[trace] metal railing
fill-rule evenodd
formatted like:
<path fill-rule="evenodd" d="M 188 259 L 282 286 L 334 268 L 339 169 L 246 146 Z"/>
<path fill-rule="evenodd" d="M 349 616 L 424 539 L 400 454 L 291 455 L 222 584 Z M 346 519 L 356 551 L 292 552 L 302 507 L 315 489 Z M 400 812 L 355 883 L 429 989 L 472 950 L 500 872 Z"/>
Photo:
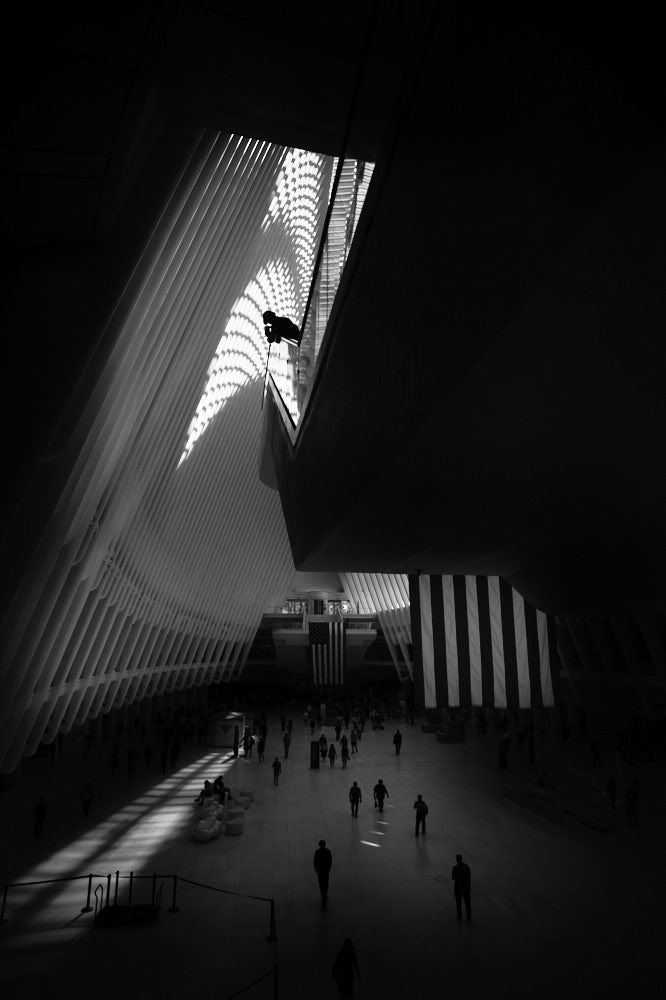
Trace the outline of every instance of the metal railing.
<path fill-rule="evenodd" d="M 9 891 L 28 887 L 86 880 L 87 884 L 85 902 L 79 913 L 93 912 L 96 920 L 101 913 L 119 906 L 118 900 L 121 880 L 128 880 L 127 906 L 132 906 L 134 883 L 138 880 L 151 880 L 151 905 L 156 914 L 161 910 L 161 900 L 164 881 L 172 880 L 172 898 L 168 912 L 173 914 L 179 912 L 178 899 L 178 884 L 181 883 L 216 893 L 235 896 L 269 903 L 269 928 L 265 940 L 274 944 L 277 940 L 275 898 L 259 896 L 221 888 L 182 877 L 177 874 L 161 875 L 154 873 L 142 875 L 131 871 L 125 876 L 117 869 L 113 886 L 113 872 L 98 876 L 94 873 L 4 884 L 0 910 L 0 926 L 9 923 L 6 914 Z M 272 968 L 255 980 L 224 1000 L 232 1000 L 272 976 L 274 981 L 274 998 L 278 998 L 278 966 L 276 962 Z M 94 879 L 101 879 L 93 891 Z M 161 878 L 161 883 L 158 890 L 157 883 Z M 94 908 L 91 901 L 94 897 Z"/>

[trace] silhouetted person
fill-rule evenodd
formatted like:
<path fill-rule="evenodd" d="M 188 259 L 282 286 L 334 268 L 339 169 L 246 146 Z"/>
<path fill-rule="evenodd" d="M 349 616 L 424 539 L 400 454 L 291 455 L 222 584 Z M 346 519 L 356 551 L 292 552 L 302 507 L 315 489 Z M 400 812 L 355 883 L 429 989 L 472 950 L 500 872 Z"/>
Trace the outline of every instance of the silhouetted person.
<path fill-rule="evenodd" d="M 378 779 L 378 783 L 374 787 L 373 792 L 376 804 L 378 807 L 380 813 L 383 812 L 385 798 L 390 797 L 387 789 L 382 779 Z"/>
<path fill-rule="evenodd" d="M 339 996 L 343 1000 L 353 1000 L 354 972 L 360 981 L 360 973 L 356 954 L 351 939 L 346 938 L 332 966 L 331 974 L 337 985 Z"/>
<path fill-rule="evenodd" d="M 36 839 L 40 839 L 42 835 L 46 811 L 46 803 L 44 797 L 40 797 L 34 807 L 33 813 L 34 825 L 34 836 Z"/>
<path fill-rule="evenodd" d="M 326 736 L 322 733 L 319 739 L 320 751 L 321 759 L 323 762 L 326 758 L 328 749 L 328 742 Z"/>
<path fill-rule="evenodd" d="M 471 921 L 471 871 L 469 866 L 464 863 L 461 855 L 457 853 L 456 858 L 457 863 L 452 870 L 452 878 L 454 885 L 454 893 L 456 904 L 458 922 L 462 921 L 462 902 L 464 902 L 466 911 L 467 921 Z"/>
<path fill-rule="evenodd" d="M 606 787 L 606 789 L 610 802 L 611 808 L 616 809 L 617 793 L 617 785 L 615 779 L 611 776 L 608 780 Z"/>
<path fill-rule="evenodd" d="M 284 753 L 284 758 L 286 759 L 288 758 L 289 750 L 291 742 L 291 737 L 288 732 L 285 732 L 283 737 Z"/>
<path fill-rule="evenodd" d="M 265 737 L 261 736 L 258 741 L 257 747 L 257 751 L 258 761 L 263 764 L 265 757 Z"/>
<path fill-rule="evenodd" d="M 352 755 L 356 754 L 358 749 L 358 745 L 357 740 L 358 742 L 357 730 L 353 727 L 350 738 L 351 750 Z"/>
<path fill-rule="evenodd" d="M 401 748 L 403 738 L 401 732 L 397 730 L 393 738 L 393 742 L 395 749 L 395 754 L 399 756 Z"/>
<path fill-rule="evenodd" d="M 322 907 L 326 909 L 328 894 L 329 876 L 332 865 L 332 856 L 331 852 L 326 846 L 325 840 L 320 840 L 318 849 L 314 855 L 314 868 L 317 873 L 322 902 Z"/>
<path fill-rule="evenodd" d="M 283 340 L 288 343 L 298 347 L 300 340 L 300 330 L 291 320 L 286 317 L 278 317 L 272 310 L 267 310 L 262 315 L 264 326 L 264 333 L 269 343 L 279 343 Z"/>
<path fill-rule="evenodd" d="M 93 798 L 93 790 L 90 782 L 86 781 L 83 785 L 80 798 L 84 819 L 87 820 Z"/>
<path fill-rule="evenodd" d="M 342 766 L 344 770 L 346 768 L 350 758 L 348 745 L 345 741 L 345 743 L 341 744 L 341 756 Z"/>
<path fill-rule="evenodd" d="M 421 795 L 419 793 L 413 807 L 416 811 L 415 816 L 415 835 L 418 836 L 420 827 L 424 835 L 426 831 L 426 825 L 425 821 L 428 813 L 428 806 L 423 800 Z"/>
<path fill-rule="evenodd" d="M 362 800 L 361 790 L 355 780 L 349 791 L 349 798 L 351 805 L 351 815 L 354 817 L 358 817 L 358 808 L 359 804 Z"/>
<path fill-rule="evenodd" d="M 337 753 L 336 748 L 334 743 L 331 743 L 328 752 L 328 756 L 330 765 L 332 768 L 335 764 Z"/>
<path fill-rule="evenodd" d="M 281 771 L 281 764 L 278 758 L 276 756 L 273 762 L 272 767 L 274 774 L 274 784 L 276 787 L 279 783 L 279 779 Z"/>

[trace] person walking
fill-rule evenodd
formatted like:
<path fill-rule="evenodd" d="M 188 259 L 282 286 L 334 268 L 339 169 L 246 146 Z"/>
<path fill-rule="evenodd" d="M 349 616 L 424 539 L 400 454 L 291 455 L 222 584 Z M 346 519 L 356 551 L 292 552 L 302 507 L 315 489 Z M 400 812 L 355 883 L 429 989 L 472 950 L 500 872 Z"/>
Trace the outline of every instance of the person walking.
<path fill-rule="evenodd" d="M 328 742 L 326 736 L 322 733 L 319 739 L 320 752 L 322 763 L 326 758 L 328 750 Z"/>
<path fill-rule="evenodd" d="M 385 798 L 390 797 L 387 789 L 382 779 L 378 779 L 377 783 L 374 787 L 373 792 L 375 801 L 380 813 L 383 812 Z"/>
<path fill-rule="evenodd" d="M 351 939 L 346 938 L 334 961 L 331 972 L 332 976 L 336 983 L 340 1000 L 353 1000 L 354 972 L 360 981 L 360 973 L 356 954 Z"/>
<path fill-rule="evenodd" d="M 257 745 L 257 754 L 259 763 L 263 763 L 265 758 L 265 737 L 262 735 L 259 739 Z"/>
<path fill-rule="evenodd" d="M 291 742 L 291 737 L 288 731 L 285 732 L 283 737 L 284 753 L 284 759 L 287 759 L 289 754 L 289 750 Z"/>
<path fill-rule="evenodd" d="M 34 838 L 39 839 L 42 837 L 46 811 L 46 802 L 44 797 L 40 797 L 34 807 L 33 813 L 34 825 Z"/>
<path fill-rule="evenodd" d="M 353 728 L 350 736 L 351 752 L 352 755 L 356 754 L 358 750 L 358 744 L 357 729 Z"/>
<path fill-rule="evenodd" d="M 334 743 L 332 742 L 329 748 L 328 752 L 328 756 L 329 762 L 332 768 L 335 764 L 337 753 L 336 748 Z"/>
<path fill-rule="evenodd" d="M 345 770 L 350 758 L 348 746 L 347 742 L 345 740 L 344 744 L 341 744 L 341 756 L 342 766 Z"/>
<path fill-rule="evenodd" d="M 400 754 L 402 742 L 403 738 L 399 728 L 394 735 L 393 739 L 393 743 L 395 748 L 395 752 L 396 756 Z"/>
<path fill-rule="evenodd" d="M 276 756 L 272 765 L 274 776 L 274 785 L 277 786 L 279 785 L 279 779 L 281 772 L 282 767 L 281 763 Z"/>
<path fill-rule="evenodd" d="M 349 798 L 351 805 L 351 813 L 352 817 L 358 817 L 358 808 L 359 804 L 362 800 L 362 795 L 361 790 L 358 786 L 357 781 L 354 781 L 349 792 Z"/>
<path fill-rule="evenodd" d="M 326 909 L 328 897 L 329 876 L 332 865 L 332 853 L 326 846 L 326 840 L 320 840 L 318 849 L 314 855 L 314 867 L 317 874 L 322 902 L 322 908 Z"/>
<path fill-rule="evenodd" d="M 428 813 L 428 806 L 423 800 L 421 795 L 419 793 L 413 807 L 416 810 L 415 835 L 418 836 L 419 832 L 420 827 L 425 836 L 426 828 L 426 817 Z"/>
<path fill-rule="evenodd" d="M 456 904 L 458 922 L 462 922 L 462 901 L 465 905 L 467 921 L 471 921 L 471 870 L 469 866 L 464 863 L 461 854 L 456 854 L 456 864 L 452 870 L 452 878 L 454 885 L 454 893 Z"/>
<path fill-rule="evenodd" d="M 93 798 L 93 790 L 90 781 L 86 781 L 83 786 L 80 797 L 84 820 L 87 820 Z"/>

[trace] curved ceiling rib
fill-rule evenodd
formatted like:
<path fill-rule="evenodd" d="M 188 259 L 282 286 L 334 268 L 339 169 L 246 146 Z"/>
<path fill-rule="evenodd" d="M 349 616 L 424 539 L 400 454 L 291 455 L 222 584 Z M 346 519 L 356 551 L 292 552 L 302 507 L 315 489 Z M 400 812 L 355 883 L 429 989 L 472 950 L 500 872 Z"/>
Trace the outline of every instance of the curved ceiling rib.
<path fill-rule="evenodd" d="M 48 532 L 11 610 L 4 667 L 0 750 L 3 771 L 13 770 L 22 754 L 93 716 L 153 694 L 238 676 L 266 605 L 280 604 L 293 578 L 294 568 L 278 494 L 260 483 L 257 473 L 263 379 L 268 350 L 260 314 L 268 307 L 300 319 L 325 211 L 332 159 L 251 139 L 204 131 L 146 245 L 116 315 L 113 347 L 76 431 L 77 457 Z M 295 381 L 288 344 L 272 350 L 271 373 L 288 399 Z"/>

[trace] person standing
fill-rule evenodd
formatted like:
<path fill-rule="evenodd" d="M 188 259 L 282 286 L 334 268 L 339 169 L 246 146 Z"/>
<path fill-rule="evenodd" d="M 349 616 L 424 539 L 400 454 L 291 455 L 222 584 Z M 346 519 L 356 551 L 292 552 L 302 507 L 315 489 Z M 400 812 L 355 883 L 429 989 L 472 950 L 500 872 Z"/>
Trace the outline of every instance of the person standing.
<path fill-rule="evenodd" d="M 462 921 L 462 902 L 465 903 L 467 922 L 471 921 L 471 870 L 469 866 L 464 863 L 461 854 L 456 854 L 456 864 L 452 870 L 452 878 L 454 885 L 454 893 L 456 904 L 458 922 Z"/>
<path fill-rule="evenodd" d="M 402 743 L 402 735 L 399 729 L 397 729 L 395 734 L 393 738 L 393 742 L 395 749 L 395 754 L 399 756 L 400 752 Z"/>
<path fill-rule="evenodd" d="M 274 774 L 274 785 L 277 786 L 279 785 L 279 779 L 281 772 L 281 763 L 276 756 L 273 762 L 272 767 Z"/>
<path fill-rule="evenodd" d="M 356 973 L 356 978 L 360 980 L 360 973 L 356 954 L 351 939 L 346 938 L 332 966 L 331 974 L 336 983 L 340 1000 L 353 1000 L 354 973 Z"/>
<path fill-rule="evenodd" d="M 373 790 L 374 797 L 380 813 L 383 812 L 385 798 L 390 797 L 387 789 L 382 779 L 379 779 Z"/>
<path fill-rule="evenodd" d="M 358 786 L 357 781 L 354 781 L 349 792 L 349 798 L 351 805 L 351 813 L 352 817 L 358 817 L 358 808 L 359 804 L 362 800 L 362 795 L 361 790 Z"/>
<path fill-rule="evenodd" d="M 420 827 L 425 836 L 426 828 L 425 820 L 428 813 L 428 806 L 423 800 L 421 795 L 419 793 L 413 807 L 416 811 L 415 835 L 418 836 Z"/>
<path fill-rule="evenodd" d="M 326 846 L 326 840 L 320 840 L 318 849 L 314 855 L 314 867 L 317 874 L 322 902 L 322 908 L 326 910 L 328 895 L 329 877 L 332 866 L 332 853 Z"/>

